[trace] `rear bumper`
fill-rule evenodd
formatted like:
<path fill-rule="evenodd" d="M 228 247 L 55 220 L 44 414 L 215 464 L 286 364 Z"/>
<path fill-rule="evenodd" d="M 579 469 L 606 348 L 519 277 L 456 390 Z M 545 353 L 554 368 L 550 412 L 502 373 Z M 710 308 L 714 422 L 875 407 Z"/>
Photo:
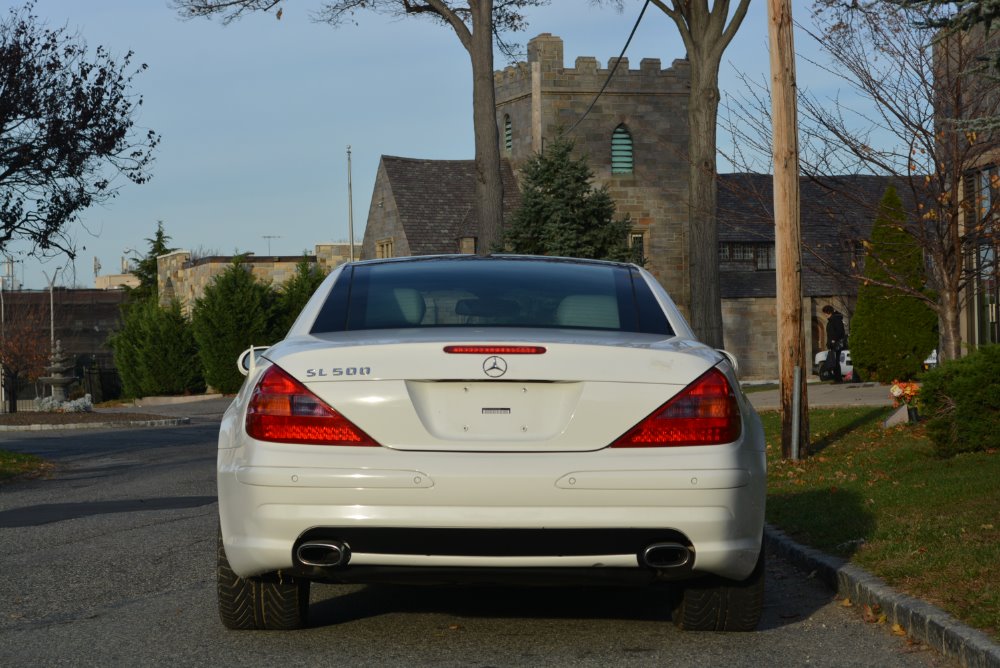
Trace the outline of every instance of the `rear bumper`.
<path fill-rule="evenodd" d="M 512 570 L 520 573 L 596 569 L 652 570 L 640 566 L 636 551 L 642 540 L 671 540 L 685 543 L 695 556 L 686 575 L 711 573 L 742 580 L 753 570 L 760 549 L 764 515 L 765 466 L 762 448 L 719 446 L 670 451 L 635 449 L 566 454 L 400 452 L 385 448 L 331 448 L 266 444 L 254 441 L 241 447 L 220 450 L 218 479 L 221 522 L 227 556 L 235 572 L 243 577 L 294 567 L 295 545 L 310 532 L 334 539 L 339 531 L 351 543 L 351 564 L 342 570 L 305 573 L 312 578 L 339 581 L 376 581 L 393 572 L 415 575 L 443 572 Z M 561 549 L 553 536 L 570 531 L 587 548 Z M 376 531 L 384 540 L 358 543 L 357 532 Z M 504 534 L 517 543 L 515 549 L 500 547 Z M 459 536 L 444 548 L 440 535 Z"/>

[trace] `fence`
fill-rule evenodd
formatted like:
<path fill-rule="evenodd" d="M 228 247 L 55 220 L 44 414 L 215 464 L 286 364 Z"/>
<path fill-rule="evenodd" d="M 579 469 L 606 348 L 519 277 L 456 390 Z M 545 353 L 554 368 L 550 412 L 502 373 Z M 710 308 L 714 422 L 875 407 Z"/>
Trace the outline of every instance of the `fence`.
<path fill-rule="evenodd" d="M 81 355 L 77 357 L 76 368 L 69 373 L 75 373 L 78 382 L 69 386 L 71 395 L 90 394 L 92 403 L 98 403 L 119 398 L 122 394 L 122 387 L 120 375 L 114 367 L 103 366 L 106 361 L 93 356 Z M 19 378 L 17 390 L 17 411 L 36 411 L 35 398 L 49 394 L 39 381 L 29 381 Z M 0 394 L 0 413 L 8 412 L 6 388 L 2 379 L 2 370 L 0 370 Z"/>

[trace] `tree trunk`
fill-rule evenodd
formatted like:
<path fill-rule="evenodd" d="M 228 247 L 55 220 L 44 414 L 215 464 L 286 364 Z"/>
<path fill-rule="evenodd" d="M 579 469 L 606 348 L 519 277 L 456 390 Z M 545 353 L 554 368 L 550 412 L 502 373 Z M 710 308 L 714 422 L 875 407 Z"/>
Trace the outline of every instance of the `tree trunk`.
<path fill-rule="evenodd" d="M 473 73 L 473 109 L 476 177 L 475 190 L 479 229 L 477 252 L 481 255 L 486 255 L 499 248 L 502 241 L 503 213 L 503 184 L 501 174 L 499 135 L 496 120 L 493 55 L 492 0 L 469 4 L 472 9 L 472 37 L 469 50 Z"/>
<path fill-rule="evenodd" d="M 5 393 L 8 405 L 8 413 L 17 413 L 17 385 L 18 375 L 6 371 L 3 375 L 3 382 L 7 385 Z"/>
<path fill-rule="evenodd" d="M 724 348 L 723 329 L 718 269 L 718 237 L 716 215 L 716 132 L 719 92 L 716 83 L 718 65 L 706 61 L 707 56 L 697 57 L 691 56 L 691 88 L 688 113 L 690 134 L 689 151 L 689 268 L 691 325 L 696 336 L 704 343 L 714 348 Z"/>
<path fill-rule="evenodd" d="M 938 314 L 940 347 L 938 351 L 938 357 L 939 361 L 958 359 L 961 354 L 961 347 L 960 300 L 956 289 L 945 289 L 940 296 L 940 306 Z"/>

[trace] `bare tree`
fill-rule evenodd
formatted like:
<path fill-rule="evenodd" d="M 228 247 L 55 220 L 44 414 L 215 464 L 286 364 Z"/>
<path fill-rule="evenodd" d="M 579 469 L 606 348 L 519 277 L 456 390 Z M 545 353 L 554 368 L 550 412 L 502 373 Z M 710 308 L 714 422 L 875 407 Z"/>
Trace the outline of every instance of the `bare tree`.
<path fill-rule="evenodd" d="M 737 32 L 746 14 L 750 0 L 738 0 L 732 12 L 730 0 L 716 0 L 710 8 L 708 1 L 694 2 L 687 0 L 651 0 L 654 4 L 675 23 L 686 49 L 691 71 L 688 119 L 690 133 L 689 144 L 689 220 L 690 306 L 691 324 L 697 336 L 705 343 L 717 348 L 723 347 L 723 329 L 718 268 L 718 237 L 716 217 L 716 187 L 717 122 L 719 102 L 718 76 L 722 55 Z"/>
<path fill-rule="evenodd" d="M 158 137 L 151 131 L 136 139 L 133 117 L 143 100 L 131 92 L 132 78 L 147 67 L 142 65 L 131 71 L 131 52 L 118 61 L 100 46 L 92 55 L 83 41 L 63 28 L 49 30 L 32 14 L 33 1 L 20 8 L 13 8 L 0 24 L 0 216 L 0 251 L 12 240 L 24 240 L 32 245 L 32 251 L 45 255 L 54 250 L 73 256 L 75 251 L 65 228 L 86 208 L 113 198 L 121 185 L 114 182 L 116 173 L 135 183 L 144 183 Z"/>
<path fill-rule="evenodd" d="M 49 347 L 48 337 L 38 335 L 48 329 L 48 311 L 38 302 L 14 301 L 13 306 L 8 299 L 0 336 L 0 365 L 3 369 L 3 378 L 9 413 L 17 412 L 18 383 L 22 379 L 33 379 L 39 377 L 45 369 Z"/>
<path fill-rule="evenodd" d="M 547 4 L 549 0 L 467 0 L 463 3 L 450 0 L 331 0 L 323 3 L 313 17 L 334 27 L 353 22 L 354 13 L 364 10 L 392 17 L 415 16 L 429 18 L 450 27 L 470 56 L 473 78 L 473 116 L 476 174 L 475 192 L 479 226 L 478 253 L 488 254 L 501 244 L 503 220 L 503 186 L 501 176 L 499 138 L 495 115 L 494 62 L 493 56 L 494 36 L 501 50 L 510 50 L 500 35 L 524 28 L 525 18 L 521 11 L 526 7 Z M 250 12 L 274 10 L 280 19 L 283 0 L 175 0 L 174 4 L 185 17 L 220 16 L 226 24 Z"/>
<path fill-rule="evenodd" d="M 851 182 L 835 176 L 855 174 L 881 175 L 892 179 L 910 207 L 902 227 L 922 248 L 929 265 L 930 286 L 913 287 L 890 262 L 865 243 L 864 262 L 877 262 L 884 270 L 885 279 L 876 284 L 925 300 L 938 315 L 941 359 L 959 357 L 962 339 L 959 316 L 977 280 L 996 275 L 995 253 L 980 252 L 994 247 L 999 237 L 991 222 L 998 211 L 998 182 L 987 183 L 985 188 L 970 187 L 968 178 L 998 149 L 995 136 L 965 130 L 958 120 L 995 115 L 1000 111 L 1000 97 L 971 67 L 985 51 L 984 42 L 955 34 L 935 44 L 933 35 L 917 25 L 932 18 L 934 9 L 905 9 L 890 1 L 851 4 L 822 0 L 815 3 L 814 28 L 808 31 L 832 61 L 827 65 L 815 64 L 840 79 L 864 102 L 845 102 L 842 98 L 822 99 L 800 91 L 801 166 L 804 174 L 836 192 L 845 201 L 858 200 L 856 191 L 835 184 Z M 748 93 L 729 104 L 730 126 L 738 152 L 728 157 L 736 164 L 751 168 L 769 162 L 770 128 L 765 85 L 748 82 Z M 865 280 L 862 263 L 832 263 L 823 258 L 840 255 L 834 247 L 819 245 L 805 248 L 832 271 L 855 280 Z"/>

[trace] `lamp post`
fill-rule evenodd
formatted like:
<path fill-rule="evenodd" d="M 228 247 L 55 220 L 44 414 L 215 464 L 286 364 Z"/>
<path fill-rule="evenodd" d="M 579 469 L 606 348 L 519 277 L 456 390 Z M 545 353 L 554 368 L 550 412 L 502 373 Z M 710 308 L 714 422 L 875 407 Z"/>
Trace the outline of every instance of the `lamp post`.
<path fill-rule="evenodd" d="M 43 269 L 43 273 L 48 281 L 50 296 L 50 350 L 54 351 L 55 347 L 54 326 L 54 300 L 53 295 L 54 283 L 57 277 L 61 267 L 55 269 L 51 280 L 46 272 Z"/>
<path fill-rule="evenodd" d="M 5 276 L 0 275 L 0 343 L 5 342 L 5 329 L 4 306 L 3 291 Z M 0 412 L 3 412 L 6 404 L 6 380 L 4 377 L 5 370 L 2 361 L 0 361 Z"/>
<path fill-rule="evenodd" d="M 347 145 L 347 163 L 348 185 L 349 213 L 349 257 L 352 263 L 355 259 L 354 233 L 353 228 L 353 211 L 352 190 L 351 167 L 351 146 Z"/>

